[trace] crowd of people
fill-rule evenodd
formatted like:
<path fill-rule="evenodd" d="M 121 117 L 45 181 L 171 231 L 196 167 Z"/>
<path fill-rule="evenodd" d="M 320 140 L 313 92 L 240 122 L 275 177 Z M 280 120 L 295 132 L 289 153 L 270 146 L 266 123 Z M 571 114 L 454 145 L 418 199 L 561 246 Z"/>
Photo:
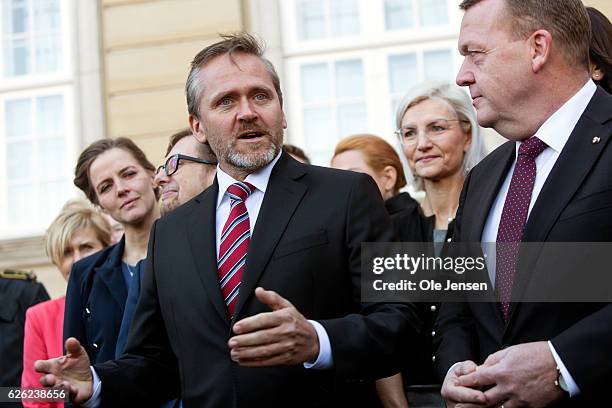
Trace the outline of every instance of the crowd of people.
<path fill-rule="evenodd" d="M 612 242 L 611 186 L 612 146 L 612 25 L 604 15 L 576 0 L 463 0 L 459 49 L 464 58 L 456 83 L 426 82 L 408 91 L 397 107 L 394 144 L 374 134 L 348 135 L 338 143 L 328 167 L 311 166 L 304 150 L 282 142 L 286 125 L 280 79 L 257 39 L 246 33 L 226 35 L 194 56 L 186 85 L 189 128 L 170 136 L 163 164 L 156 168 L 130 138 L 100 139 L 83 150 L 76 163 L 74 183 L 87 198 L 69 201 L 46 231 L 47 253 L 68 284 L 66 296 L 51 300 L 41 294 L 25 314 L 21 386 L 67 389 L 71 404 L 92 407 L 147 406 L 180 407 L 295 406 L 474 407 L 605 406 L 612 373 L 612 305 L 599 303 L 515 303 L 510 300 L 518 270 L 519 251 L 500 253 L 487 267 L 498 301 L 367 303 L 361 301 L 361 243 L 366 242 L 428 242 L 436 255 L 453 242 Z M 480 127 L 492 128 L 509 141 L 487 155 Z M 59 407 L 64 403 L 23 400 L 25 407 Z"/>

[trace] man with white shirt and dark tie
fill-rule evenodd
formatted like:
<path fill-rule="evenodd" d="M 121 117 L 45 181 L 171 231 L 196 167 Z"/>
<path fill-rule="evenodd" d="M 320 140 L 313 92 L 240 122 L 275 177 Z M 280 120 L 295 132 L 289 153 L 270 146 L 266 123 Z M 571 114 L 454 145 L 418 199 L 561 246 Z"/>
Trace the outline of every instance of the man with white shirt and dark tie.
<path fill-rule="evenodd" d="M 304 165 L 282 152 L 283 131 L 286 126 L 279 80 L 272 65 L 262 57 L 261 46 L 248 34 L 231 35 L 201 51 L 194 59 L 186 88 L 191 129 L 198 139 L 209 143 L 219 162 L 216 179 L 211 187 L 158 221 L 153 227 L 142 288 L 123 358 L 91 367 L 74 338 L 67 341 L 67 357 L 37 363 L 36 369 L 46 374 L 41 381 L 46 386 L 70 386 L 72 402 L 89 406 L 138 406 L 180 397 L 184 407 L 291 406 L 372 406 L 375 402 L 373 380 L 396 373 L 404 346 L 417 323 L 412 305 L 386 304 L 360 304 L 361 242 L 392 240 L 391 224 L 374 183 L 367 175 Z"/>
<path fill-rule="evenodd" d="M 469 87 L 480 125 L 494 129 L 509 140 L 484 159 L 466 178 L 457 215 L 456 240 L 469 242 L 498 242 L 495 260 L 488 263 L 489 276 L 499 303 L 450 303 L 442 305 L 436 326 L 436 363 L 444 380 L 442 394 L 449 406 L 501 406 L 507 408 L 522 406 L 603 406 L 612 376 L 612 328 L 612 305 L 604 303 L 512 303 L 524 288 L 521 283 L 536 278 L 528 268 L 520 269 L 519 242 L 612 242 L 612 148 L 609 141 L 612 132 L 612 98 L 590 80 L 588 63 L 589 17 L 580 0 L 464 0 L 460 6 L 464 11 L 458 46 L 464 60 L 457 78 L 457 84 Z"/>

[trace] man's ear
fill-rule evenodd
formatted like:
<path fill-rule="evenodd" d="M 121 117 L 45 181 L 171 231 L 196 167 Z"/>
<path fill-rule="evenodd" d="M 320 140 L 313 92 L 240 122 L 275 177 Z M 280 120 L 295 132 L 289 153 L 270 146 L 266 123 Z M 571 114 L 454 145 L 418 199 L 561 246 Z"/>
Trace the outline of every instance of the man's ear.
<path fill-rule="evenodd" d="M 203 129 L 203 123 L 202 125 L 201 119 L 197 118 L 195 115 L 191 114 L 190 116 L 189 114 L 189 125 L 192 132 L 195 138 L 201 143 L 206 143 L 207 141 L 206 136 Z"/>
<path fill-rule="evenodd" d="M 528 41 L 530 45 L 531 59 L 533 72 L 536 73 L 542 70 L 544 66 L 550 58 L 553 43 L 553 39 L 551 33 L 545 29 L 541 29 L 536 31 L 529 37 Z"/>

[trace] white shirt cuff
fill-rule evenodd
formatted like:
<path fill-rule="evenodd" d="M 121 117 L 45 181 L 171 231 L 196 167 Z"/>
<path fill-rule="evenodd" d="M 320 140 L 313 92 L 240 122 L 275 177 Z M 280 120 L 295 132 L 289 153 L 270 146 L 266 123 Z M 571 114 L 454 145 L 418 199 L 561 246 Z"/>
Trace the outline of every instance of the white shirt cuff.
<path fill-rule="evenodd" d="M 570 397 L 574 397 L 580 393 L 580 390 L 567 368 L 564 364 L 560 357 L 557 353 L 552 343 L 548 340 L 548 344 L 554 359 L 568 388 L 569 393 Z"/>
<path fill-rule="evenodd" d="M 449 374 L 457 365 L 463 363 L 460 361 L 458 362 L 457 362 L 452 365 L 451 366 L 447 371 L 446 375 L 448 376 L 448 372 Z"/>
<path fill-rule="evenodd" d="M 101 381 L 94 368 L 90 365 L 90 369 L 93 379 L 93 393 L 89 400 L 82 404 L 83 407 L 88 408 L 99 408 L 101 401 Z"/>
<path fill-rule="evenodd" d="M 331 369 L 333 366 L 333 360 L 330 341 L 327 333 L 325 329 L 318 321 L 308 320 L 312 325 L 316 331 L 319 343 L 319 353 L 314 363 L 304 362 L 303 365 L 306 369 Z"/>

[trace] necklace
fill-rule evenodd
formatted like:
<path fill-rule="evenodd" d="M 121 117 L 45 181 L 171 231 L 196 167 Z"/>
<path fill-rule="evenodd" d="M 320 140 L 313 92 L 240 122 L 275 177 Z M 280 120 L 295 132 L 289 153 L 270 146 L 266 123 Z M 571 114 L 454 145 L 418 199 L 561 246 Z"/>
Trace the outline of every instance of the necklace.
<path fill-rule="evenodd" d="M 126 266 L 130 275 L 130 277 L 133 277 L 134 273 L 134 272 L 131 266 L 126 262 L 123 263 L 126 265 Z"/>

